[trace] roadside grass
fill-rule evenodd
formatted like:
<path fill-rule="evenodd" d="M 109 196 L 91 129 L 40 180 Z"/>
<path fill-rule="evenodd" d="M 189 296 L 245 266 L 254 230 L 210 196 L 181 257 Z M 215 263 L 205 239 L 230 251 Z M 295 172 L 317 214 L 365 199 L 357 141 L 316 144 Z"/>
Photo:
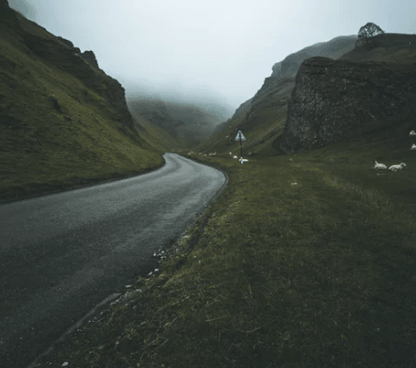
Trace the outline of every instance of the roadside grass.
<path fill-rule="evenodd" d="M 287 156 L 255 157 L 243 165 L 228 157 L 205 157 L 192 154 L 192 158 L 220 168 L 229 174 L 229 184 L 221 194 L 171 248 L 168 256 L 158 267 L 160 271 L 141 279 L 129 290 L 60 345 L 48 356 L 38 362 L 41 367 L 58 367 L 67 361 L 70 367 L 348 367 L 414 367 L 416 363 L 415 351 L 416 333 L 416 241 L 415 210 L 416 158 L 413 152 L 387 151 L 382 144 L 375 145 L 359 140 Z M 386 158 L 405 155 L 407 166 L 402 172 L 378 172 L 372 170 L 373 160 L 380 156 Z"/>

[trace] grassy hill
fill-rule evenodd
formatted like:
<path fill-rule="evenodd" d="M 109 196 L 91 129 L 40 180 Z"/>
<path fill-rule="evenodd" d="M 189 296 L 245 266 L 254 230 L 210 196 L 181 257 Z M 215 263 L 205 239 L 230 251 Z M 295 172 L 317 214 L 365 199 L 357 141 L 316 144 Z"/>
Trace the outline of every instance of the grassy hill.
<path fill-rule="evenodd" d="M 4 202 L 91 184 L 107 180 L 134 175 L 159 166 L 163 164 L 162 151 L 147 142 L 135 125 L 127 108 L 123 89 L 117 81 L 108 76 L 94 64 L 95 57 L 90 54 L 83 54 L 68 41 L 54 36 L 7 7 L 7 2 L 2 1 L 0 20 L 0 201 Z"/>
<path fill-rule="evenodd" d="M 182 147 L 191 148 L 203 142 L 209 138 L 217 126 L 229 116 L 227 108 L 216 105 L 198 105 L 195 103 L 175 102 L 164 100 L 158 98 L 144 97 L 139 98 L 129 97 L 128 104 L 133 116 L 140 120 L 144 118 L 153 125 L 165 130 L 174 141 Z"/>

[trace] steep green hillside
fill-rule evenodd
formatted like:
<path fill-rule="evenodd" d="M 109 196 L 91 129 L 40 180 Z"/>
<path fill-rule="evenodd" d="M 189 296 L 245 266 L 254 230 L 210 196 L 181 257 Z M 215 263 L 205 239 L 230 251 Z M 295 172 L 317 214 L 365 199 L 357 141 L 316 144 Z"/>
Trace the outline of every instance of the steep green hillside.
<path fill-rule="evenodd" d="M 142 116 L 133 112 L 133 120 L 138 131 L 139 131 L 140 135 L 146 142 L 157 150 L 163 152 L 172 152 L 183 148 L 183 146 L 179 140 L 173 137 L 173 136 L 169 131 L 164 128 L 157 125 L 158 124 L 151 123 Z"/>
<path fill-rule="evenodd" d="M 146 142 L 135 126 L 126 105 L 124 90 L 119 83 L 100 70 L 92 53 L 81 53 L 71 42 L 54 36 L 34 23 L 27 20 L 9 8 L 6 1 L 2 0 L 0 7 L 0 201 L 13 200 L 94 183 L 105 180 L 133 175 L 163 164 L 162 153 Z"/>

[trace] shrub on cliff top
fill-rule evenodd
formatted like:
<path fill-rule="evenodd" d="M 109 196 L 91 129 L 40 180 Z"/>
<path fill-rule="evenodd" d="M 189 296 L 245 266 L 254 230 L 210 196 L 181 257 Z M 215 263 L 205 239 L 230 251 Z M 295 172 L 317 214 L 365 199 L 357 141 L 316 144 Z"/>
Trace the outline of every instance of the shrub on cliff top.
<path fill-rule="evenodd" d="M 360 28 L 358 34 L 358 38 L 356 44 L 356 46 L 362 46 L 360 45 L 370 46 L 372 45 L 373 37 L 380 34 L 384 34 L 385 32 L 377 25 L 373 23 L 369 22 L 368 23 Z"/>

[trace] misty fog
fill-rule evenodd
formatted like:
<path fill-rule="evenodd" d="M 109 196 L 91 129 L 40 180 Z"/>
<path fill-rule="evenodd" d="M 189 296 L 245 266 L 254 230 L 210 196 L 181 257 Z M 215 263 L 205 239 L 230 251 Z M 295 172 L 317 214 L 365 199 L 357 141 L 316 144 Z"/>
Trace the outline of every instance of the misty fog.
<path fill-rule="evenodd" d="M 114 78 L 120 81 L 126 90 L 127 97 L 138 96 L 151 96 L 178 102 L 220 104 L 231 111 L 255 95 L 271 72 L 272 66 L 290 54 L 315 43 L 328 41 L 336 36 L 357 34 L 360 27 L 370 21 L 379 25 L 385 32 L 398 33 L 416 33 L 414 18 L 416 4 L 415 0 L 404 0 L 399 3 L 388 0 L 321 0 L 317 2 L 306 0 L 279 1 L 273 0 L 215 0 L 205 1 L 183 0 L 170 1 L 154 0 L 58 0 L 8 0 L 11 6 L 55 35 L 68 39 L 83 51 L 88 50 L 94 51 L 101 69 Z"/>

